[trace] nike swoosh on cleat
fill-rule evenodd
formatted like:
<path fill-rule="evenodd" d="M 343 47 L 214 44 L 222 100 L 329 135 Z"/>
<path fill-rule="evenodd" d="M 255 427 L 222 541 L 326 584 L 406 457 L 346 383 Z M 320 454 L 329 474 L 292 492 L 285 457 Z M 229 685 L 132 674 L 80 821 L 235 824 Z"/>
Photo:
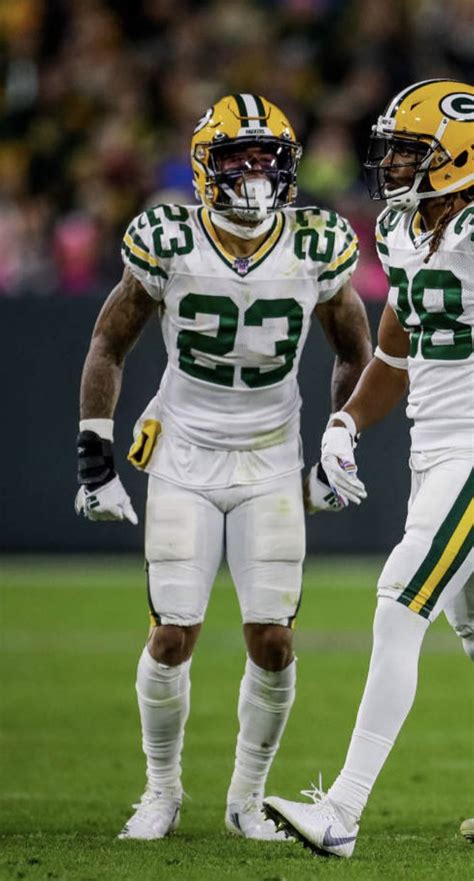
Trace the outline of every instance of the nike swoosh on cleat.
<path fill-rule="evenodd" d="M 234 826 L 240 831 L 242 832 L 239 818 L 239 814 L 237 813 L 232 813 L 231 816 L 231 820 Z"/>
<path fill-rule="evenodd" d="M 341 846 L 349 843 L 355 840 L 357 836 L 356 834 L 351 836 L 345 837 L 333 837 L 331 834 L 332 824 L 326 830 L 324 836 L 322 844 L 323 847 L 330 847 Z"/>

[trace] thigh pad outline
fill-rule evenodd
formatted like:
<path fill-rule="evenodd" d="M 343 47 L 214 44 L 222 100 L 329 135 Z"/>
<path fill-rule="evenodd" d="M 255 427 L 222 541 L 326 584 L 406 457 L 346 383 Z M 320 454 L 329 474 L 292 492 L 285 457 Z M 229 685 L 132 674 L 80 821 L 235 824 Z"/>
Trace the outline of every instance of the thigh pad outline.
<path fill-rule="evenodd" d="M 289 493 L 282 493 L 257 498 L 253 504 L 252 530 L 253 560 L 260 562 L 290 562 L 299 563 L 303 560 L 305 552 L 305 528 L 303 511 L 299 500 Z"/>
<path fill-rule="evenodd" d="M 196 542 L 196 511 L 189 501 L 173 494 L 161 496 L 157 494 L 149 498 L 147 505 L 147 512 L 145 542 L 145 549 L 146 557 L 149 562 L 191 560 L 195 554 Z"/>

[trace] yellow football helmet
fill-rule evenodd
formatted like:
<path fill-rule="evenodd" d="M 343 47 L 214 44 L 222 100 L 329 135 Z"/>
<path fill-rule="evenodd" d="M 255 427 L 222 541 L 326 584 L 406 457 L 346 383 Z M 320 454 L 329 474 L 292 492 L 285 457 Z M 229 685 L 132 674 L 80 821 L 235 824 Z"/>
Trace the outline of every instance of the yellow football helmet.
<path fill-rule="evenodd" d="M 389 206 L 402 211 L 413 209 L 421 199 L 432 198 L 466 190 L 474 184 L 474 87 L 455 80 L 437 79 L 414 84 L 396 95 L 372 128 L 367 161 L 364 165 L 371 199 L 386 199 Z M 405 186 L 394 188 L 387 185 L 386 176 L 394 166 L 392 158 L 401 152 L 408 158 L 402 162 L 398 159 L 396 165 L 414 168 L 413 179 Z"/>
<path fill-rule="evenodd" d="M 261 220 L 270 212 L 291 204 L 296 198 L 296 173 L 302 150 L 289 121 L 279 109 L 261 96 L 246 94 L 237 94 L 224 97 L 211 107 L 199 121 L 194 131 L 191 144 L 191 159 L 196 197 L 214 211 L 252 221 Z M 246 154 L 251 147 L 258 147 L 265 156 L 265 167 L 256 174 Z M 233 153 L 237 157 L 235 162 L 225 162 Z"/>

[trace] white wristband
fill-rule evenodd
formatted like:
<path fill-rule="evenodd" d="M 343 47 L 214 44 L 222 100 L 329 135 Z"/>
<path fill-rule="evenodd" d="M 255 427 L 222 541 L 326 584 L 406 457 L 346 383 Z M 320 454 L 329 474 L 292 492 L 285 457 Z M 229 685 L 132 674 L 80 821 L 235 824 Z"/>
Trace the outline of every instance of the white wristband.
<path fill-rule="evenodd" d="M 408 359 L 406 358 L 397 357 L 386 354 L 379 346 L 377 346 L 374 353 L 374 357 L 376 357 L 388 365 L 394 368 L 406 370 L 408 369 Z"/>
<path fill-rule="evenodd" d="M 107 418 L 96 418 L 92 419 L 84 419 L 79 421 L 79 431 L 93 431 L 105 440 L 113 441 L 114 420 Z"/>
<path fill-rule="evenodd" d="M 354 440 L 357 434 L 357 428 L 355 422 L 353 418 L 348 412 L 344 411 L 338 411 L 331 414 L 329 418 L 327 428 L 330 427 L 333 420 L 337 420 L 341 421 L 351 434 L 352 440 Z"/>

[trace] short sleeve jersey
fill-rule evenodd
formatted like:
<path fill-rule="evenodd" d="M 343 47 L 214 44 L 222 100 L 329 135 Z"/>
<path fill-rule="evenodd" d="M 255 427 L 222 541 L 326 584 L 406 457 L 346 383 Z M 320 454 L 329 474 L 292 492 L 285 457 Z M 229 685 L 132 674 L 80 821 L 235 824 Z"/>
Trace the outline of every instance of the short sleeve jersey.
<path fill-rule="evenodd" d="M 411 431 L 413 452 L 450 448 L 467 450 L 473 447 L 474 435 L 473 327 L 474 323 L 474 207 L 467 207 L 451 219 L 444 232 L 439 247 L 425 263 L 433 231 L 423 231 L 419 211 L 403 213 L 387 209 L 378 218 L 376 233 L 376 243 L 379 256 L 390 282 L 389 302 L 410 338 L 408 365 L 410 384 L 407 414 L 415 422 Z"/>
<path fill-rule="evenodd" d="M 207 209 L 175 205 L 160 205 L 143 212 L 132 221 L 123 238 L 122 255 L 126 265 L 161 307 L 162 331 L 169 361 L 157 394 L 157 414 L 167 431 L 199 446 L 221 449 L 253 449 L 271 445 L 298 434 L 300 399 L 297 381 L 298 366 L 314 307 L 332 298 L 354 271 L 358 254 L 357 238 L 348 223 L 335 212 L 312 208 L 277 211 L 268 235 L 255 254 L 248 258 L 235 258 L 222 247 Z"/>

